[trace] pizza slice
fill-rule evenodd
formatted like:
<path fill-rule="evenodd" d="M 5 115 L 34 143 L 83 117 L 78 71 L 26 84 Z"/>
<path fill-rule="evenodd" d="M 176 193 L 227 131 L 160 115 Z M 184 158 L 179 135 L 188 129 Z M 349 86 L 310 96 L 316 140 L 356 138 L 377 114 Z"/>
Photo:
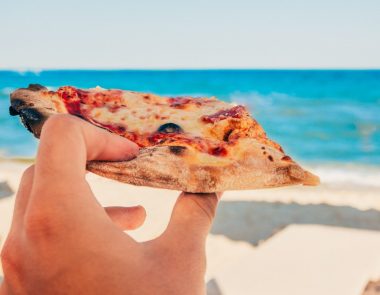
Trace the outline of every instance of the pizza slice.
<path fill-rule="evenodd" d="M 214 98 L 162 97 L 152 94 L 110 89 L 96 88 L 85 90 L 65 85 L 54 92 L 38 84 L 32 84 L 27 88 L 20 88 L 11 94 L 10 115 L 20 115 L 23 125 L 38 138 L 40 134 L 42 126 L 49 116 L 59 113 L 67 113 L 80 117 L 95 125 L 133 141 L 141 147 L 139 155 L 131 161 L 111 162 L 92 161 L 88 163 L 88 170 L 106 177 L 131 184 L 193 192 L 208 192 L 275 187 L 298 184 L 316 185 L 320 182 L 318 177 L 303 169 L 284 152 L 280 145 L 269 139 L 261 126 L 250 115 L 246 108 L 240 105 L 232 105 Z"/>

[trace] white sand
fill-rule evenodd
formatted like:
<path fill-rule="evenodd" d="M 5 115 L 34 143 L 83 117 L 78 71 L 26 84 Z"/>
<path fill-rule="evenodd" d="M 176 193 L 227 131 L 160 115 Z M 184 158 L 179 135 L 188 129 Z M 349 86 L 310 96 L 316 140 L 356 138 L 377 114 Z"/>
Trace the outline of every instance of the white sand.
<path fill-rule="evenodd" d="M 299 187 L 251 191 L 228 192 L 223 196 L 214 225 L 207 244 L 208 267 L 207 280 L 214 279 L 221 294 L 347 294 L 360 294 L 368 280 L 380 277 L 380 186 L 358 185 L 351 181 L 347 183 L 332 183 L 328 183 L 317 188 Z M 151 239 L 159 235 L 165 229 L 178 192 L 126 185 L 89 174 L 88 179 L 96 196 L 104 206 L 116 205 L 125 206 L 140 204 L 145 207 L 148 215 L 143 227 L 130 233 L 135 239 L 142 241 Z M 9 188 L 16 192 L 21 173 L 28 165 L 2 161 L 0 167 L 0 242 L 2 246 L 10 225 L 14 200 L 14 195 L 9 193 Z"/>

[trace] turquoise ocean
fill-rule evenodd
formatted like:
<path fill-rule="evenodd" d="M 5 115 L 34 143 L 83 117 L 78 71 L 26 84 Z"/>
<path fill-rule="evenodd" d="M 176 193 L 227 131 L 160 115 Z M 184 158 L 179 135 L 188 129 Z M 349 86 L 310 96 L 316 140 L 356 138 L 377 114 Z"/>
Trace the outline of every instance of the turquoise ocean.
<path fill-rule="evenodd" d="M 103 70 L 53 70 L 49 71 L 0 71 L 0 157 L 32 157 L 36 154 L 37 142 L 23 127 L 18 118 L 9 116 L 9 95 L 15 88 L 24 87 L 31 83 L 38 83 L 53 89 L 63 85 L 71 85 L 84 88 L 99 86 L 106 88 L 118 88 L 170 96 L 188 95 L 193 96 L 215 96 L 222 100 L 247 105 L 254 116 L 263 126 L 270 137 L 281 144 L 287 153 L 306 165 L 325 167 L 323 172 L 354 181 L 364 181 L 374 185 L 378 178 L 367 177 L 366 172 L 380 166 L 380 70 Z M 347 169 L 360 172 L 349 176 Z"/>

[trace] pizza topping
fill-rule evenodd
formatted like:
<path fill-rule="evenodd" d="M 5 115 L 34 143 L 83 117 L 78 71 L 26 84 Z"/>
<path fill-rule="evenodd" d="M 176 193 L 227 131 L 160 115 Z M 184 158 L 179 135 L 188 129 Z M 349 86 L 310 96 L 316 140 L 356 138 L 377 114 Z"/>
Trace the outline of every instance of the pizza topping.
<path fill-rule="evenodd" d="M 227 142 L 229 141 L 229 137 L 233 131 L 233 129 L 228 130 L 225 134 L 224 133 L 223 139 L 226 143 Z"/>
<path fill-rule="evenodd" d="M 167 123 L 162 125 L 158 128 L 158 132 L 161 133 L 183 133 L 183 132 L 182 128 L 178 125 L 174 123 Z"/>
<path fill-rule="evenodd" d="M 174 154 L 177 155 L 181 155 L 185 152 L 186 148 L 187 147 L 181 146 L 169 146 L 169 151 Z"/>
<path fill-rule="evenodd" d="M 225 156 L 227 155 L 227 151 L 225 147 L 221 146 L 217 146 L 219 147 L 212 148 L 209 152 L 211 154 L 215 156 Z"/>
<path fill-rule="evenodd" d="M 56 93 L 66 110 L 71 114 L 80 116 L 94 124 L 133 141 L 141 147 L 159 145 L 192 147 L 201 152 L 220 157 L 227 155 L 230 147 L 242 138 L 254 138 L 261 143 L 269 145 L 281 151 L 281 147 L 267 138 L 265 132 L 257 122 L 251 118 L 245 107 L 241 105 L 230 107 L 226 104 L 218 101 L 214 98 L 194 98 L 185 96 L 175 97 L 161 97 L 151 94 L 140 94 L 130 91 L 98 89 L 81 90 L 74 87 L 67 86 L 59 88 Z M 268 154 L 263 151 L 269 159 Z"/>
<path fill-rule="evenodd" d="M 118 110 L 119 112 L 120 106 L 116 105 L 114 105 L 109 107 L 108 106 L 108 110 L 112 113 L 116 113 Z"/>
<path fill-rule="evenodd" d="M 29 84 L 27 88 L 25 88 L 31 91 L 47 90 L 47 88 L 46 87 L 39 84 Z"/>
<path fill-rule="evenodd" d="M 241 118 L 246 112 L 246 110 L 244 106 L 239 105 L 228 109 L 219 111 L 211 115 L 202 116 L 201 119 L 204 122 L 209 123 L 213 123 L 230 118 Z"/>
<path fill-rule="evenodd" d="M 148 137 L 148 141 L 151 145 L 155 145 L 184 146 L 190 146 L 196 149 L 196 150 L 216 156 L 225 156 L 229 153 L 226 148 L 226 143 L 199 137 L 190 137 L 186 134 L 172 133 L 160 133 L 158 132 L 153 134 Z"/>
<path fill-rule="evenodd" d="M 165 133 L 157 132 L 149 136 L 148 137 L 148 141 L 151 145 L 176 142 L 177 141 L 181 142 L 185 142 L 190 140 L 189 138 L 181 134 L 177 133 Z"/>
<path fill-rule="evenodd" d="M 293 161 L 291 157 L 286 155 L 282 157 L 281 160 L 286 161 Z"/>
<path fill-rule="evenodd" d="M 76 115 L 80 115 L 81 114 L 80 107 L 80 99 L 74 87 L 62 87 L 57 90 L 58 95 L 62 98 L 67 110 L 70 114 Z"/>
<path fill-rule="evenodd" d="M 121 104 L 122 94 L 122 90 L 104 90 L 100 92 L 94 92 L 78 89 L 74 87 L 69 86 L 60 87 L 57 91 L 57 93 L 62 99 L 65 104 L 67 111 L 71 114 L 77 115 L 81 115 L 81 104 L 95 108 L 107 106 L 108 110 L 112 113 L 114 113 L 121 107 L 125 107 L 125 105 Z"/>
<path fill-rule="evenodd" d="M 170 106 L 171 107 L 180 109 L 184 109 L 187 105 L 193 104 L 191 105 L 201 106 L 202 104 L 202 100 L 189 97 L 172 97 L 168 99 Z"/>

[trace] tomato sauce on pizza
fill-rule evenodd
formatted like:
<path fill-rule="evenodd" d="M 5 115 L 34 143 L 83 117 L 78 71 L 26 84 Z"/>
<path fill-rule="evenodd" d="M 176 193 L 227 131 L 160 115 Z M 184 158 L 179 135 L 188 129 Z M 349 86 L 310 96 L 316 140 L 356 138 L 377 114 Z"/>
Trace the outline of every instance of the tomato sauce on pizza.
<path fill-rule="evenodd" d="M 159 145 L 192 147 L 200 152 L 219 157 L 226 157 L 239 138 L 248 137 L 253 137 L 259 141 L 281 150 L 280 146 L 267 138 L 265 132 L 257 122 L 251 118 L 246 108 L 241 105 L 234 106 L 213 98 L 173 97 L 162 97 L 151 94 L 137 93 L 132 91 L 110 90 L 99 88 L 83 90 L 70 86 L 64 86 L 55 91 L 48 91 L 45 95 L 56 96 L 62 101 L 67 112 L 85 119 L 96 125 L 126 138 L 136 143 L 141 147 L 146 147 Z"/>

